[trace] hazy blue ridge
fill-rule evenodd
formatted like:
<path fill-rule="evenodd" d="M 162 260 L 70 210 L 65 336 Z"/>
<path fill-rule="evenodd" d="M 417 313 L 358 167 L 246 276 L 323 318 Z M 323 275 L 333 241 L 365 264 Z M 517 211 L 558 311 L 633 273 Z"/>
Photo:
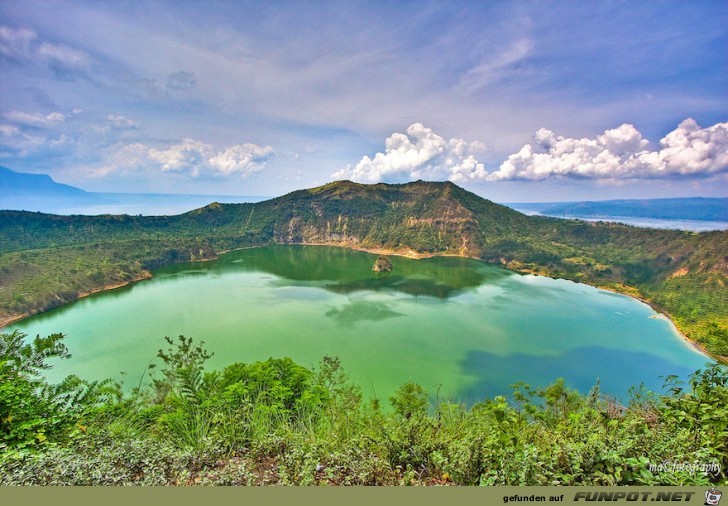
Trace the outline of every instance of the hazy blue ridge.
<path fill-rule="evenodd" d="M 72 186 L 55 182 L 49 175 L 17 172 L 0 166 L 0 209 L 30 211 L 66 215 L 86 215 L 121 214 L 150 216 L 177 215 L 214 203 L 239 203 L 258 202 L 271 198 L 262 196 L 228 195 L 201 195 L 91 192 Z M 527 214 L 538 214 L 555 217 L 620 222 L 641 227 L 703 231 L 728 229 L 728 198 L 696 198 L 668 198 L 662 199 L 532 203 L 509 203 L 504 205 Z"/>
<path fill-rule="evenodd" d="M 16 172 L 4 167 L 0 167 L 0 209 L 39 212 L 66 215 L 80 214 L 87 215 L 115 214 L 144 215 L 177 215 L 209 204 L 213 202 L 230 203 L 257 202 L 266 198 L 254 196 L 203 195 L 91 192 L 72 186 L 55 182 L 49 175 Z"/>
<path fill-rule="evenodd" d="M 88 195 L 87 191 L 68 185 L 57 183 L 47 174 L 39 174 L 21 173 L 13 171 L 5 167 L 0 166 L 0 196 L 5 197 L 9 196 L 32 195 L 40 196 L 43 195 L 63 195 L 71 197 L 78 197 Z"/>
<path fill-rule="evenodd" d="M 728 198 L 712 198 L 695 197 L 691 198 L 673 198 L 638 200 L 621 200 L 570 202 L 532 203 L 512 203 L 507 205 L 517 210 L 529 211 L 551 216 L 584 217 L 592 217 L 597 218 L 606 216 L 684 220 L 709 221 L 728 221 Z"/>
<path fill-rule="evenodd" d="M 0 209 L 6 209 L 48 212 L 55 213 L 69 206 L 84 207 L 105 203 L 104 198 L 99 195 L 91 193 L 76 187 L 55 182 L 48 174 L 41 174 L 19 173 L 4 167 L 0 167 Z"/>

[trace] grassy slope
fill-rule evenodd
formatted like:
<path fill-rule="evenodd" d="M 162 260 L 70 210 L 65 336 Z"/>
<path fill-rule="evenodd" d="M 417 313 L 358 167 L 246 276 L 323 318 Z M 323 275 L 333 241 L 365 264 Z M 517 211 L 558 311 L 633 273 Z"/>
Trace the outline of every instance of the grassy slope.
<path fill-rule="evenodd" d="M 527 216 L 485 200 L 450 183 L 412 183 L 404 185 L 363 185 L 347 182 L 337 182 L 254 204 L 214 204 L 174 217 L 86 216 L 55 216 L 36 213 L 0 212 L 0 321 L 49 308 L 72 300 L 87 292 L 149 276 L 149 270 L 166 263 L 209 258 L 224 250 L 270 243 L 312 243 L 382 250 L 405 254 L 455 254 L 503 264 L 509 268 L 580 281 L 641 297 L 672 316 L 679 328 L 714 354 L 728 356 L 728 291 L 725 286 L 728 269 L 728 232 L 695 233 L 665 230 L 650 230 L 615 224 L 593 223 Z"/>

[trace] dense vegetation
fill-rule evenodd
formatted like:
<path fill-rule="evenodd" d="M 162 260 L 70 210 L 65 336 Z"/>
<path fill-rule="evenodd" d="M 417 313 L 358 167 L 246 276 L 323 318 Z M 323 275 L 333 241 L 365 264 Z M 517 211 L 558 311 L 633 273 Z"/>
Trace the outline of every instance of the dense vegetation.
<path fill-rule="evenodd" d="M 166 339 L 167 349 L 159 351 L 157 363 L 147 364 L 147 379 L 125 396 L 120 385 L 108 381 L 89 383 L 72 376 L 56 386 L 47 384 L 41 373 L 54 359 L 69 355 L 60 333 L 28 342 L 22 333 L 0 334 L 0 485 L 27 484 L 368 484 L 654 485 L 691 485 L 728 484 L 728 373 L 717 363 L 692 375 L 687 386 L 666 377 L 666 392 L 660 395 L 635 389 L 626 407 L 600 394 L 598 384 L 587 396 L 568 390 L 560 380 L 544 389 L 515 384 L 512 398 L 484 399 L 470 407 L 436 398 L 415 383 L 405 384 L 385 403 L 378 399 L 364 400 L 358 387 L 350 384 L 337 358 L 324 357 L 316 371 L 304 368 L 287 358 L 272 358 L 264 362 L 231 364 L 220 371 L 205 371 L 203 365 L 211 353 L 190 338 Z M 704 469 L 672 468 L 672 464 L 704 463 Z"/>
<path fill-rule="evenodd" d="M 132 216 L 60 216 L 14 211 L 0 211 L 0 323 L 67 303 L 89 292 L 151 276 L 150 269 L 173 262 L 212 258 L 225 250 L 276 243 L 289 244 L 302 243 L 346 246 L 400 254 L 430 255 L 443 254 L 468 256 L 514 269 L 580 281 L 641 297 L 670 315 L 683 332 L 716 356 L 728 356 L 728 232 L 692 232 L 641 229 L 624 225 L 530 217 L 483 199 L 452 184 L 416 182 L 403 185 L 362 185 L 343 181 L 253 204 L 214 204 L 177 216 L 152 217 Z"/>

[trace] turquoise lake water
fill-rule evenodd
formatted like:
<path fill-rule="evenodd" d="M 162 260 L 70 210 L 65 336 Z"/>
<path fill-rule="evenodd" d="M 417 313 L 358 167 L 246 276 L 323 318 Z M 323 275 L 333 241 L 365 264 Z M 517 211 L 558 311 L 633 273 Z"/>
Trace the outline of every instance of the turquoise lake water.
<path fill-rule="evenodd" d="M 53 382 L 73 373 L 85 379 L 121 378 L 127 388 L 137 385 L 146 366 L 166 344 L 162 336 L 186 335 L 205 342 L 205 347 L 214 354 L 207 368 L 286 356 L 305 366 L 316 366 L 324 355 L 338 356 L 353 381 L 360 385 L 365 396 L 386 399 L 404 382 L 415 381 L 440 398 L 471 403 L 483 398 L 511 392 L 509 385 L 522 381 L 535 386 L 545 386 L 562 376 L 568 386 L 587 393 L 598 379 L 602 390 L 625 400 L 630 386 L 641 384 L 660 392 L 663 376 L 674 374 L 684 377 L 710 361 L 682 340 L 669 321 L 640 301 L 577 283 L 515 273 L 470 259 L 444 257 L 421 260 L 391 257 L 394 269 L 390 274 L 371 271 L 376 255 L 339 248 L 308 246 L 272 246 L 231 252 L 214 261 L 176 265 L 155 271 L 153 279 L 82 299 L 72 304 L 22 321 L 4 330 L 20 329 L 31 336 L 63 332 L 73 358 L 55 363 L 48 375 Z"/>

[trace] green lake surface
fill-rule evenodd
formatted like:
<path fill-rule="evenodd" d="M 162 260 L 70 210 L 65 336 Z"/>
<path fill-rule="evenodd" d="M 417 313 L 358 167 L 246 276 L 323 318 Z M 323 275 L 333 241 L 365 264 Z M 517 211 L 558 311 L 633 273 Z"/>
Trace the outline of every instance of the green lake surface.
<path fill-rule="evenodd" d="M 184 335 L 203 342 L 214 355 L 206 366 L 211 369 L 234 363 L 288 356 L 304 366 L 316 367 L 324 355 L 339 356 L 344 368 L 366 396 L 386 399 L 403 383 L 415 380 L 440 399 L 468 402 L 511 392 L 509 385 L 522 381 L 534 386 L 545 386 L 562 376 L 568 386 L 587 393 L 598 379 L 603 391 L 624 399 L 630 387 L 641 384 L 660 392 L 664 376 L 674 374 L 684 378 L 710 360 L 685 343 L 668 320 L 637 300 L 577 283 L 531 275 L 521 275 L 471 259 L 441 257 L 423 260 L 390 257 L 394 268 L 389 274 L 371 271 L 376 255 L 340 248 L 309 246 L 271 246 L 230 252 L 213 261 L 181 264 L 155 270 L 153 279 L 83 298 L 73 304 L 26 319 L 3 330 L 19 329 L 31 336 L 62 332 L 73 358 L 55 362 L 47 377 L 55 382 L 72 373 L 87 379 L 122 378 L 126 389 L 137 385 L 146 366 L 166 344 L 162 337 Z"/>

